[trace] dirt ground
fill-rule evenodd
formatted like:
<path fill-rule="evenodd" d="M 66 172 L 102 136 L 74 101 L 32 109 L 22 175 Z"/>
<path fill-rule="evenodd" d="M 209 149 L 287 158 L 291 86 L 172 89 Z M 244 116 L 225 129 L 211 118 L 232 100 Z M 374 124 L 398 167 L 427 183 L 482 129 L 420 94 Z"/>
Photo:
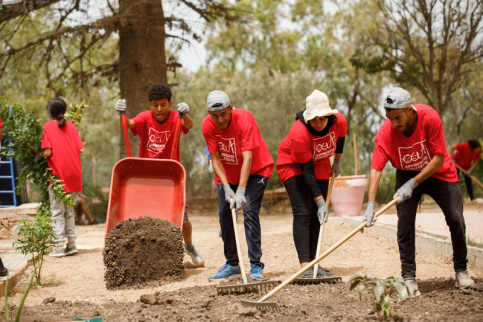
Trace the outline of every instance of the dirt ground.
<path fill-rule="evenodd" d="M 189 257 L 185 256 L 184 270 L 178 278 L 159 281 L 156 285 L 114 290 L 107 289 L 104 279 L 105 269 L 103 261 L 102 248 L 81 249 L 76 256 L 60 258 L 46 258 L 42 272 L 44 283 L 54 285 L 31 289 L 22 313 L 22 321 L 65 321 L 77 317 L 85 319 L 100 317 L 107 321 L 210 320 L 277 320 L 282 321 L 305 320 L 361 320 L 382 319 L 375 313 L 371 303 L 358 302 L 356 291 L 349 291 L 348 279 L 355 274 L 371 274 L 373 278 L 400 277 L 400 264 L 396 238 L 389 240 L 379 236 L 367 228 L 363 234 L 358 233 L 321 262 L 322 266 L 344 280 L 336 284 L 289 285 L 268 300 L 279 303 L 282 312 L 264 312 L 242 306 L 239 299 L 257 300 L 265 294 L 249 294 L 216 296 L 216 283 L 208 282 L 208 276 L 215 273 L 224 262 L 222 242 L 218 235 L 219 225 L 216 213 L 193 211 L 189 215 L 193 225 L 193 242 L 205 258 L 205 268 L 192 268 Z M 483 293 L 480 286 L 483 275 L 470 266 L 469 274 L 479 282 L 476 289 L 463 291 L 454 288 L 454 273 L 451 258 L 417 253 L 417 277 L 422 296 L 415 299 L 398 302 L 394 296 L 393 312 L 395 320 L 483 320 Z M 283 281 L 297 271 L 299 267 L 292 236 L 292 215 L 285 209 L 265 211 L 261 214 L 263 260 L 266 280 Z M 328 222 L 325 230 L 322 249 L 326 249 L 347 235 L 353 229 L 335 219 Z M 77 227 L 78 244 L 96 245 L 103 242 L 105 225 Z M 19 298 L 31 269 L 29 269 L 9 296 L 10 316 L 14 315 Z M 242 251 L 248 264 L 247 249 L 240 217 L 238 227 L 242 241 Z M 228 283 L 241 284 L 241 278 Z M 5 315 L 1 311 L 0 320 Z"/>

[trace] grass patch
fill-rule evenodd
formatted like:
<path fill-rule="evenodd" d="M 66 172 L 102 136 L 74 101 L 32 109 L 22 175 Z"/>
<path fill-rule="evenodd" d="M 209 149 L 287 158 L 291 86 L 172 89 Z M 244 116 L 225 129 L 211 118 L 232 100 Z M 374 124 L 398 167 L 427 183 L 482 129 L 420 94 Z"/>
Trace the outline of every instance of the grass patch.
<path fill-rule="evenodd" d="M 477 242 L 469 237 L 470 236 L 467 236 L 467 240 L 466 241 L 468 246 L 476 247 L 479 248 L 483 248 L 483 243 L 479 242 Z"/>
<path fill-rule="evenodd" d="M 42 279 L 42 285 L 35 285 L 36 288 L 50 287 L 54 287 L 59 286 L 64 284 L 65 282 L 57 277 L 55 274 L 50 274 L 52 275 L 44 276 Z"/>

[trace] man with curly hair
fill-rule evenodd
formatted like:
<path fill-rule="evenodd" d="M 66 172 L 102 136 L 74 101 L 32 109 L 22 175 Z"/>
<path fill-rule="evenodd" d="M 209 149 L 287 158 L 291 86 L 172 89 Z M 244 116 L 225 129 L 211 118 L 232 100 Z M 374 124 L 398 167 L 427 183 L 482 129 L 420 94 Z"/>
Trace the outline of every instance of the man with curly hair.
<path fill-rule="evenodd" d="M 139 155 L 140 158 L 170 159 L 172 149 L 177 148 L 175 155 L 176 161 L 179 161 L 179 147 L 173 147 L 173 141 L 170 136 L 174 131 L 179 113 L 183 113 L 182 124 L 182 132 L 186 135 L 193 126 L 193 122 L 188 114 L 189 110 L 189 106 L 184 102 L 177 104 L 177 113 L 170 110 L 172 102 L 172 92 L 170 88 L 163 84 L 154 84 L 149 88 L 148 95 L 150 109 L 140 113 L 132 119 L 127 120 L 127 125 L 131 130 L 134 136 L 139 136 L 141 141 Z M 182 231 L 185 244 L 184 243 L 185 252 L 190 255 L 194 264 L 199 267 L 204 267 L 204 259 L 200 252 L 196 249 L 192 243 L 192 225 L 188 217 L 186 206 L 184 216 L 183 227 Z M 127 101 L 123 99 L 115 102 L 115 109 L 119 112 L 126 111 Z"/>

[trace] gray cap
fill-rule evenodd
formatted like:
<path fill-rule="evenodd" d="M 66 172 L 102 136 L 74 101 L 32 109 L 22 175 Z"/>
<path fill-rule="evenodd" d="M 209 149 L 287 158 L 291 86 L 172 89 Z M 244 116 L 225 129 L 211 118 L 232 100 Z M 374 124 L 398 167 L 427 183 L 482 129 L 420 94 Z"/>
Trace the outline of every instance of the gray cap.
<path fill-rule="evenodd" d="M 395 87 L 390 89 L 388 93 L 386 95 L 384 101 L 384 108 L 387 109 L 398 109 L 407 108 L 407 107 L 411 106 L 411 98 L 410 93 L 406 90 L 402 88 L 399 87 Z"/>
<path fill-rule="evenodd" d="M 219 111 L 224 109 L 230 106 L 231 104 L 230 100 L 227 94 L 224 92 L 220 90 L 214 90 L 208 94 L 207 101 L 207 106 L 209 111 Z"/>

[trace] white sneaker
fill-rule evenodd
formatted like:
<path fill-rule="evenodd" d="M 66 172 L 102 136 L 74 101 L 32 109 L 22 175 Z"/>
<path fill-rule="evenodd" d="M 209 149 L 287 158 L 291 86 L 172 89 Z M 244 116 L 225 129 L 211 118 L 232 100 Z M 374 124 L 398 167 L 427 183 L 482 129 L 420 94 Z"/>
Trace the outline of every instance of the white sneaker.
<path fill-rule="evenodd" d="M 459 272 L 456 272 L 455 275 L 455 281 L 456 279 L 455 285 L 456 287 L 461 289 L 473 287 L 475 283 L 470 277 L 467 271 L 463 271 Z"/>
<path fill-rule="evenodd" d="M 199 267 L 204 267 L 204 259 L 200 252 L 196 250 L 194 246 L 188 247 L 187 246 L 185 243 L 184 246 L 186 254 L 190 256 L 192 260 L 193 264 L 194 264 Z"/>
<path fill-rule="evenodd" d="M 421 296 L 421 294 L 419 290 L 418 291 L 418 286 L 416 281 L 412 279 L 411 279 L 404 280 L 405 283 L 407 287 L 407 288 L 404 288 L 402 292 L 402 296 L 400 298 L 403 300 L 408 298 L 409 297 L 413 298 L 411 297 Z M 409 288 L 409 293 L 408 295 L 408 290 Z"/>

